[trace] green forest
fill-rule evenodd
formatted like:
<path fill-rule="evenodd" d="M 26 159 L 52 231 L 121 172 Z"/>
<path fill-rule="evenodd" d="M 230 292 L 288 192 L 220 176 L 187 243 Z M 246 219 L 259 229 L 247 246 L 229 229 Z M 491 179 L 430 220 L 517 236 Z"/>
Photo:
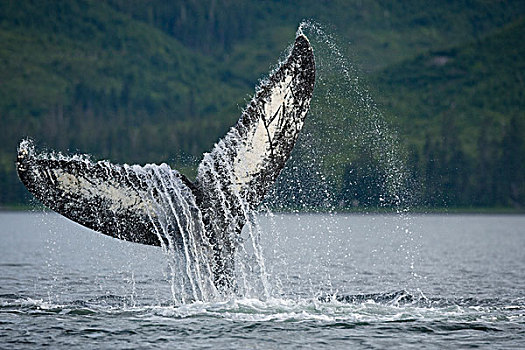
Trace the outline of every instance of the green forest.
<path fill-rule="evenodd" d="M 299 23 L 306 20 L 321 24 L 351 66 L 351 80 L 359 80 L 358 90 L 366 92 L 365 107 L 358 101 L 363 95 L 348 92 L 357 88 L 338 82 L 342 77 L 328 69 L 316 84 L 310 119 L 300 145 L 273 194 L 286 207 L 321 207 L 329 200 L 331 207 L 342 210 L 388 206 L 400 202 L 383 198 L 394 182 L 409 206 L 424 208 L 452 208 L 524 210 L 525 198 L 525 1 L 456 0 L 402 1 L 371 0 L 327 1 L 252 1 L 230 0 L 181 1 L 139 0 L 40 0 L 0 0 L 0 197 L 0 208 L 31 205 L 31 197 L 17 178 L 15 164 L 17 144 L 25 137 L 33 138 L 38 146 L 68 153 L 90 153 L 94 159 L 107 159 L 119 163 L 167 163 L 191 177 L 202 156 L 237 120 L 259 80 L 265 76 L 292 42 Z M 364 112 L 367 123 L 388 125 L 396 142 L 396 173 L 381 153 L 389 150 L 390 141 L 373 142 L 356 134 L 369 132 L 373 128 L 358 125 Z M 320 66 L 334 56 L 313 45 Z M 335 117 L 334 104 L 347 111 L 344 118 Z M 326 96 L 337 95 L 333 102 Z"/>

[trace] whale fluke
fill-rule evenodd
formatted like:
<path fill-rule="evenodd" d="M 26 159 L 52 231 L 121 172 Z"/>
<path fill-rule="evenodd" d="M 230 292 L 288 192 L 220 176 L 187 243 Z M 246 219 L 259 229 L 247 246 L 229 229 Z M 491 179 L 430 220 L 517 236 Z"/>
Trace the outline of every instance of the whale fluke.
<path fill-rule="evenodd" d="M 285 165 L 293 148 L 308 112 L 315 82 L 315 67 L 313 50 L 304 34 L 299 34 L 287 59 L 259 87 L 237 123 L 204 157 L 199 166 L 194 184 L 183 175 L 166 165 L 119 165 L 104 161 L 94 162 L 86 156 L 66 156 L 54 153 L 36 151 L 31 141 L 23 140 L 18 149 L 17 168 L 20 179 L 31 193 L 47 207 L 82 225 L 115 238 L 150 245 L 180 247 L 188 244 L 200 249 L 184 252 L 185 259 L 194 264 L 185 272 L 205 276 L 204 265 L 209 266 L 213 285 L 221 292 L 231 291 L 234 286 L 233 280 L 235 243 L 252 210 L 257 208 Z M 199 263 L 207 260 L 208 265 Z"/>
<path fill-rule="evenodd" d="M 86 156 L 69 157 L 58 154 L 43 152 L 37 153 L 32 142 L 26 139 L 19 145 L 17 163 L 18 176 L 29 191 L 47 207 L 84 226 L 115 238 L 143 244 L 161 246 L 160 236 L 156 234 L 154 229 L 155 207 L 154 197 L 161 194 L 149 193 L 154 190 L 147 184 L 156 176 L 155 172 L 160 170 L 153 166 L 135 166 L 113 164 L 106 161 L 93 162 Z M 159 166 L 173 182 L 190 183 L 184 176 L 166 165 Z M 193 195 L 188 187 L 185 196 Z"/>

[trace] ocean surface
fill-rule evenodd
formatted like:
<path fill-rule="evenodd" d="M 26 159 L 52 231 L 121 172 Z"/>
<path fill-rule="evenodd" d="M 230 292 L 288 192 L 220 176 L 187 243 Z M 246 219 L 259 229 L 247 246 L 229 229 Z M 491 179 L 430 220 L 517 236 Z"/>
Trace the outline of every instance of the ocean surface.
<path fill-rule="evenodd" d="M 260 242 L 263 249 L 266 284 L 264 293 L 208 302 L 178 303 L 173 295 L 167 259 L 160 249 L 116 240 L 91 231 L 53 213 L 20 213 L 0 212 L 0 349 L 68 348 L 143 349 L 181 348 L 268 349 L 440 349 L 444 348 L 525 349 L 525 216 L 485 215 L 381 215 L 276 214 L 259 216 Z"/>

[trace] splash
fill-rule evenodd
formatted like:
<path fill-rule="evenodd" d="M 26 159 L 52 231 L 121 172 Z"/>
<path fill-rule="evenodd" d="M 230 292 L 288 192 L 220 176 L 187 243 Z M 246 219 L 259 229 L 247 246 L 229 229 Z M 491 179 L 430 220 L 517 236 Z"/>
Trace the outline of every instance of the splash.
<path fill-rule="evenodd" d="M 307 121 L 292 156 L 267 204 L 270 208 L 298 214 L 307 212 L 328 214 L 318 218 L 323 222 L 316 228 L 304 227 L 306 231 L 319 231 L 315 234 L 325 236 L 325 243 L 333 253 L 341 249 L 332 231 L 345 228 L 338 227 L 333 216 L 340 212 L 355 212 L 366 213 L 383 211 L 395 214 L 389 222 L 390 232 L 381 238 L 386 242 L 391 242 L 393 247 L 398 253 L 411 277 L 409 284 L 398 287 L 417 289 L 417 282 L 420 277 L 415 272 L 420 250 L 418 237 L 413 226 L 410 212 L 413 196 L 405 164 L 406 155 L 392 121 L 384 115 L 375 103 L 358 70 L 344 54 L 337 38 L 327 32 L 320 24 L 310 21 L 304 21 L 297 31 L 308 36 L 314 49 L 316 60 L 316 87 Z M 332 276 L 322 269 L 331 263 L 330 253 L 310 269 L 311 273 L 325 274 L 325 284 L 310 287 L 313 293 L 320 290 L 335 291 L 341 287 L 331 283 L 336 280 L 354 280 L 356 276 Z M 271 234 L 274 241 L 286 241 L 276 224 Z M 370 252 L 379 262 L 385 252 L 379 250 Z M 305 225 L 305 221 L 298 215 L 296 225 Z M 363 229 L 363 240 L 370 233 Z M 355 274 L 359 274 L 358 261 Z"/>

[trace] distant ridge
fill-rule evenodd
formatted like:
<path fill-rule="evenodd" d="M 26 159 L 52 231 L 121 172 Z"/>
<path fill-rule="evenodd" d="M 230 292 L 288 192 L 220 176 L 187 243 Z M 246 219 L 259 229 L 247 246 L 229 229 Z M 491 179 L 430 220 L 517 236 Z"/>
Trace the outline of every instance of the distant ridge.
<path fill-rule="evenodd" d="M 517 140 L 524 137 L 522 84 L 523 45 L 518 38 L 523 37 L 525 2 L 447 1 L 423 2 L 414 0 L 392 3 L 378 0 L 322 2 L 307 0 L 298 8 L 291 0 L 277 3 L 253 1 L 201 1 L 197 2 L 149 0 L 126 1 L 120 0 L 92 1 L 88 0 L 26 1 L 0 1 L 0 124 L 5 133 L 0 143 L 0 204 L 28 204 L 28 196 L 14 173 L 14 151 L 21 138 L 29 136 L 64 150 L 80 150 L 117 162 L 168 161 L 192 177 L 198 158 L 235 120 L 253 85 L 288 41 L 302 19 L 311 18 L 331 28 L 347 55 L 353 57 L 363 76 L 377 92 L 373 95 L 387 115 L 394 115 L 410 151 L 413 176 L 423 184 L 420 190 L 427 205 L 488 206 L 523 206 L 523 181 L 512 175 L 521 170 L 502 166 L 502 162 L 520 163 L 516 158 L 523 146 Z M 509 169 L 506 175 L 495 169 Z M 488 174 L 486 179 L 476 178 L 480 174 Z"/>

